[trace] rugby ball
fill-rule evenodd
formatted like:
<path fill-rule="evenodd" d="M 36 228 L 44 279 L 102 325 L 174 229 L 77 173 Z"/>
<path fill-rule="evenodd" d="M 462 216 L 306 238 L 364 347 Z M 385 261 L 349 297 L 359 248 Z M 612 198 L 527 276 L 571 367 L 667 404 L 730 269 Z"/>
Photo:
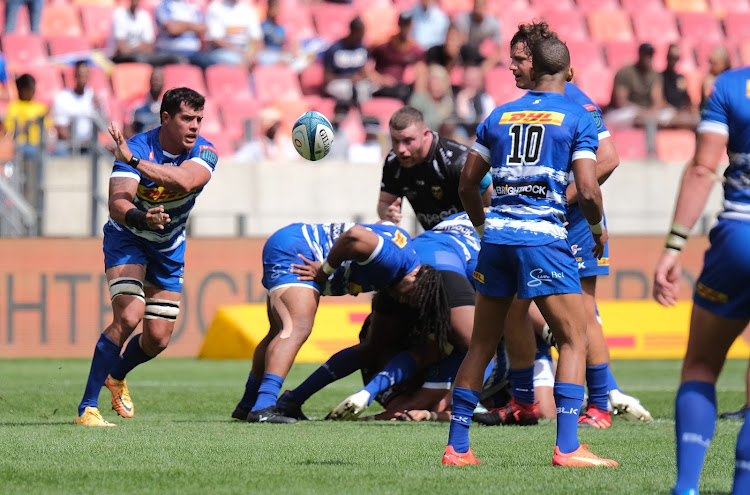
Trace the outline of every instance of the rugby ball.
<path fill-rule="evenodd" d="M 307 160 L 314 161 L 324 158 L 329 152 L 334 139 L 334 134 L 331 124 L 326 117 L 319 112 L 315 111 L 308 111 L 298 118 L 294 124 L 292 131 L 292 139 L 294 147 L 299 154 Z"/>

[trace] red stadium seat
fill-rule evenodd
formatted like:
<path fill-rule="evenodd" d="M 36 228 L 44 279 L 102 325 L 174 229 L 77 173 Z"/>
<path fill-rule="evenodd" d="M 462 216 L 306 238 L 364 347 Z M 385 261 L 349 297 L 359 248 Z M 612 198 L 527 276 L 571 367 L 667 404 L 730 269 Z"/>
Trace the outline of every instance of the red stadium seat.
<path fill-rule="evenodd" d="M 648 153 L 645 131 L 641 129 L 627 128 L 618 128 L 611 133 L 618 154 L 621 160 L 641 160 L 646 158 Z"/>
<path fill-rule="evenodd" d="M 253 78 L 255 86 L 255 93 L 258 99 L 265 103 L 269 103 L 286 100 L 295 100 L 303 98 L 297 74 L 291 68 L 284 66 L 278 65 L 276 66 L 257 66 L 253 72 Z"/>
<path fill-rule="evenodd" d="M 61 72 L 58 67 L 50 65 L 38 65 L 36 66 L 28 66 L 15 72 L 16 76 L 26 73 L 30 74 L 36 79 L 36 88 L 35 99 L 43 103 L 51 105 L 55 97 L 63 88 L 63 84 Z"/>
<path fill-rule="evenodd" d="M 203 72 L 199 67 L 188 65 L 180 65 L 173 64 L 164 66 L 164 90 L 180 87 L 188 87 L 204 95 L 207 94 L 206 86 L 204 81 Z"/>
<path fill-rule="evenodd" d="M 204 132 L 202 128 L 200 134 L 214 146 L 222 162 L 227 161 L 233 156 L 236 150 L 232 140 L 222 132 L 218 133 Z M 205 120 L 205 113 L 204 118 Z"/>
<path fill-rule="evenodd" d="M 387 131 L 389 122 L 392 115 L 398 110 L 404 106 L 403 101 L 393 98 L 375 97 L 361 105 L 361 112 L 363 116 L 369 116 L 376 117 L 380 122 L 382 128 Z"/>
<path fill-rule="evenodd" d="M 540 18 L 536 10 L 537 9 L 529 8 L 522 10 L 503 10 L 497 14 L 499 18 L 502 43 L 505 47 L 507 45 L 518 30 L 518 25 L 522 23 L 530 23 L 532 20 Z"/>
<path fill-rule="evenodd" d="M 639 43 L 634 41 L 616 41 L 604 43 L 604 47 L 608 64 L 610 68 L 616 71 L 625 66 L 635 63 L 638 57 L 638 51 Z"/>
<path fill-rule="evenodd" d="M 293 29 L 287 29 L 287 35 L 298 40 L 303 40 L 312 38 L 317 35 L 316 29 L 313 23 L 310 6 L 301 4 L 292 6 L 283 6 L 279 16 L 279 21 L 280 25 L 288 27 L 292 25 Z"/>
<path fill-rule="evenodd" d="M 116 64 L 111 75 L 114 96 L 126 105 L 143 96 L 149 91 L 149 80 L 153 69 L 150 65 L 137 63 L 124 63 L 122 64 Z"/>
<path fill-rule="evenodd" d="M 614 77 L 614 71 L 608 68 L 595 68 L 591 67 L 586 70 L 576 70 L 573 82 L 593 101 L 601 107 L 606 107 L 609 103 L 611 99 Z"/>
<path fill-rule="evenodd" d="M 607 66 L 604 56 L 602 45 L 592 40 L 586 41 L 565 41 L 568 47 L 570 52 L 572 66 L 576 70 L 585 69 L 589 67 L 596 68 Z"/>
<path fill-rule="evenodd" d="M 439 4 L 441 8 L 449 17 L 454 17 L 462 13 L 472 12 L 473 7 L 473 0 L 440 0 Z M 363 14 L 366 12 L 365 10 Z"/>
<path fill-rule="evenodd" d="M 502 104 L 519 98 L 527 92 L 516 87 L 514 78 L 511 72 L 505 67 L 498 67 L 490 68 L 485 77 L 486 90 L 493 98 L 498 106 Z"/>
<path fill-rule="evenodd" d="M 588 13 L 588 22 L 590 31 L 593 39 L 601 42 L 618 41 L 629 41 L 634 38 L 632 30 L 630 15 L 624 10 L 595 10 Z"/>
<path fill-rule="evenodd" d="M 643 42 L 650 42 L 657 40 L 670 42 L 677 41 L 680 37 L 677 27 L 676 17 L 673 12 L 666 10 L 651 11 L 645 10 L 639 10 L 632 13 L 634 28 L 635 38 Z"/>
<path fill-rule="evenodd" d="M 682 38 L 690 41 L 694 44 L 703 43 L 719 43 L 724 41 L 724 35 L 719 20 L 709 13 L 703 12 L 682 12 L 677 15 Z"/>
<path fill-rule="evenodd" d="M 43 37 L 68 35 L 69 36 L 82 36 L 82 31 L 78 6 L 65 3 L 48 3 L 42 10 L 40 26 L 40 33 Z"/>
<path fill-rule="evenodd" d="M 665 10 L 665 7 L 662 1 L 646 0 L 620 0 L 621 4 L 624 9 L 632 14 L 639 11 L 656 11 Z"/>
<path fill-rule="evenodd" d="M 566 42 L 590 40 L 587 26 L 583 15 L 580 11 L 574 10 L 555 10 L 546 10 L 542 11 L 542 16 L 547 22 L 552 30 L 557 33 L 560 38 Z"/>
<path fill-rule="evenodd" d="M 319 36 L 329 42 L 335 42 L 349 34 L 349 23 L 358 13 L 348 5 L 340 4 L 321 3 L 314 4 L 310 7 L 313 19 L 315 25 Z"/>
<path fill-rule="evenodd" d="M 251 99 L 253 96 L 250 90 L 249 81 L 249 73 L 244 67 L 227 65 L 212 65 L 205 70 L 206 85 L 208 92 L 212 99 L 219 101 L 229 101 L 239 99 Z"/>
<path fill-rule="evenodd" d="M 596 9 L 616 9 L 620 8 L 619 0 L 576 0 L 577 8 L 584 12 Z"/>
<path fill-rule="evenodd" d="M 727 39 L 735 42 L 739 42 L 746 39 L 750 39 L 750 12 L 746 12 L 742 13 L 738 12 L 724 18 L 724 24 Z"/>
<path fill-rule="evenodd" d="M 2 35 L 2 52 L 6 59 L 10 71 L 17 67 L 24 68 L 28 66 L 42 65 L 46 63 L 46 53 L 41 38 L 34 34 L 20 34 L 14 33 L 7 34 Z"/>
<path fill-rule="evenodd" d="M 713 13 L 715 15 L 720 18 L 730 18 L 726 14 L 743 13 L 750 12 L 750 2 L 747 0 L 709 0 L 710 9 Z"/>
<path fill-rule="evenodd" d="M 325 116 L 329 121 L 333 122 L 336 105 L 335 99 L 331 98 L 310 95 L 303 98 L 309 103 L 311 109 L 319 112 Z"/>
<path fill-rule="evenodd" d="M 750 65 L 750 40 L 745 40 L 740 43 L 739 48 L 740 61 L 742 65 Z"/>
<path fill-rule="evenodd" d="M 658 131 L 656 139 L 656 153 L 658 158 L 664 162 L 673 163 L 685 163 L 693 157 L 695 146 L 695 132 L 687 130 L 666 129 Z"/>
<path fill-rule="evenodd" d="M 114 8 L 112 6 L 100 5 L 82 5 L 80 9 L 83 27 L 83 32 L 93 47 L 104 47 L 111 31 Z"/>
<path fill-rule="evenodd" d="M 51 56 L 73 53 L 82 53 L 89 52 L 91 49 L 89 42 L 85 37 L 79 36 L 61 35 L 63 36 L 49 36 L 45 38 L 49 48 L 49 52 Z"/>
<path fill-rule="evenodd" d="M 553 10 L 575 10 L 576 6 L 573 0 L 529 0 L 532 7 L 540 11 Z"/>
<path fill-rule="evenodd" d="M 487 0 L 487 7 L 490 13 L 500 18 L 505 11 L 524 11 L 530 9 L 529 0 Z"/>
<path fill-rule="evenodd" d="M 257 117 L 263 106 L 260 101 L 253 99 L 234 102 L 230 101 L 221 102 L 219 106 L 223 117 L 223 122 L 228 135 L 233 136 L 239 136 L 239 139 L 251 136 L 246 134 L 247 121 L 251 122 Z"/>
<path fill-rule="evenodd" d="M 706 0 L 665 0 L 667 8 L 673 11 L 678 12 L 708 12 L 708 5 Z"/>
<path fill-rule="evenodd" d="M 363 42 L 365 46 L 373 46 L 381 44 L 387 41 L 390 37 L 398 32 L 398 19 L 399 13 L 393 5 L 384 4 L 380 4 L 368 8 L 363 11 L 360 16 L 365 26 L 365 34 Z"/>
<path fill-rule="evenodd" d="M 316 61 L 312 63 L 300 73 L 300 82 L 303 95 L 321 95 L 324 76 L 324 68 L 322 63 Z"/>
<path fill-rule="evenodd" d="M 230 134 L 228 129 L 224 125 L 221 120 L 219 111 L 219 107 L 216 102 L 209 98 L 206 98 L 203 110 L 203 119 L 201 125 L 201 134 Z M 240 137 L 239 135 L 235 136 L 226 136 L 232 139 L 236 139 Z"/>

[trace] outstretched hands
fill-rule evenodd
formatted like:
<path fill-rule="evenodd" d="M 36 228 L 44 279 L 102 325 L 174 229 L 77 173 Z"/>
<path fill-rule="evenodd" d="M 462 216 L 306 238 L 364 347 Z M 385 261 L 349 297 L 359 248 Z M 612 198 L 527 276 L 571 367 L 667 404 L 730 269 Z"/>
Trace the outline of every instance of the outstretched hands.
<path fill-rule="evenodd" d="M 110 123 L 108 131 L 114 142 L 114 145 L 110 144 L 106 148 L 114 155 L 116 159 L 125 163 L 129 162 L 133 155 L 126 141 L 119 128 L 114 123 Z"/>

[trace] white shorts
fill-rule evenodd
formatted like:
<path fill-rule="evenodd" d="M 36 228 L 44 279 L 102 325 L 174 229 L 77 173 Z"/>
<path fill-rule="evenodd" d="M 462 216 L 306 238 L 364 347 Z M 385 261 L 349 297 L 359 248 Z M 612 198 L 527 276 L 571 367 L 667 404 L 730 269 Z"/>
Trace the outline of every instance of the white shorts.
<path fill-rule="evenodd" d="M 534 363 L 534 380 L 533 378 L 534 387 L 554 387 L 555 382 L 555 378 L 553 370 L 553 364 L 551 360 L 547 359 L 537 359 Z"/>

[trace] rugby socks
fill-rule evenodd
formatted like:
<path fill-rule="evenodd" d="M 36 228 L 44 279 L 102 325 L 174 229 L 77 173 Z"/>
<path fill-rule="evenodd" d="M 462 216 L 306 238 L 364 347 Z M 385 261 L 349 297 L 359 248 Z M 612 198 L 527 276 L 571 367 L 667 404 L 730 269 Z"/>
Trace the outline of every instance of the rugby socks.
<path fill-rule="evenodd" d="M 675 416 L 677 480 L 672 493 L 681 494 L 691 489 L 697 492 L 699 480 L 706 453 L 714 435 L 717 407 L 715 385 L 707 382 L 697 381 L 690 381 L 684 383 L 679 387 L 675 401 Z"/>
<path fill-rule="evenodd" d="M 614 390 L 621 390 L 611 370 L 611 366 L 607 366 L 608 382 L 608 392 Z"/>
<path fill-rule="evenodd" d="M 155 356 L 150 356 L 145 353 L 140 345 L 140 342 L 142 334 L 139 334 L 131 339 L 122 355 L 110 371 L 110 375 L 117 380 L 124 380 L 127 375 L 133 368 L 150 360 Z"/>
<path fill-rule="evenodd" d="M 589 398 L 588 403 L 604 411 L 608 411 L 608 363 L 604 363 L 596 366 L 587 366 L 586 371 L 586 379 Z"/>
<path fill-rule="evenodd" d="M 260 385 L 260 382 L 251 372 L 246 383 L 244 395 L 238 405 L 238 406 L 246 410 L 250 410 L 256 402 Z"/>
<path fill-rule="evenodd" d="M 745 411 L 744 423 L 739 433 L 736 449 L 736 459 L 733 492 L 734 495 L 750 493 L 750 410 Z"/>
<path fill-rule="evenodd" d="M 328 361 L 316 370 L 301 384 L 296 388 L 289 392 L 290 397 L 296 402 L 301 405 L 313 395 L 331 383 L 350 375 L 361 367 L 361 363 L 354 348 L 350 347 L 342 350 L 333 355 Z"/>
<path fill-rule="evenodd" d="M 479 400 L 480 391 L 459 387 L 455 387 L 452 396 L 451 415 L 449 431 L 448 445 L 453 447 L 455 453 L 466 453 L 469 449 L 470 445 L 469 440 L 469 429 L 473 412 Z"/>
<path fill-rule="evenodd" d="M 398 354 L 386 365 L 384 369 L 373 378 L 363 389 L 371 394 L 367 404 L 370 405 L 376 396 L 382 392 L 387 390 L 391 387 L 408 379 L 416 372 L 416 363 L 409 353 L 403 352 Z"/>
<path fill-rule="evenodd" d="M 557 435 L 556 444 L 562 454 L 566 454 L 574 451 L 580 447 L 577 435 L 578 423 L 579 416 L 584 396 L 584 387 L 581 385 L 563 382 L 556 382 L 553 391 L 556 405 L 557 417 Z"/>
<path fill-rule="evenodd" d="M 116 344 L 113 340 L 102 332 L 96 345 L 83 397 L 78 409 L 79 416 L 84 412 L 86 407 L 98 407 L 98 399 L 100 391 L 110 371 L 119 358 L 121 347 Z"/>
<path fill-rule="evenodd" d="M 277 398 L 284 381 L 284 378 L 270 373 L 265 373 L 259 388 L 256 402 L 250 411 L 259 411 L 276 405 Z"/>
<path fill-rule="evenodd" d="M 534 404 L 535 400 L 534 386 L 533 382 L 534 374 L 534 368 L 532 365 L 531 367 L 518 369 L 509 369 L 509 375 L 513 398 L 518 402 L 525 404 Z"/>

